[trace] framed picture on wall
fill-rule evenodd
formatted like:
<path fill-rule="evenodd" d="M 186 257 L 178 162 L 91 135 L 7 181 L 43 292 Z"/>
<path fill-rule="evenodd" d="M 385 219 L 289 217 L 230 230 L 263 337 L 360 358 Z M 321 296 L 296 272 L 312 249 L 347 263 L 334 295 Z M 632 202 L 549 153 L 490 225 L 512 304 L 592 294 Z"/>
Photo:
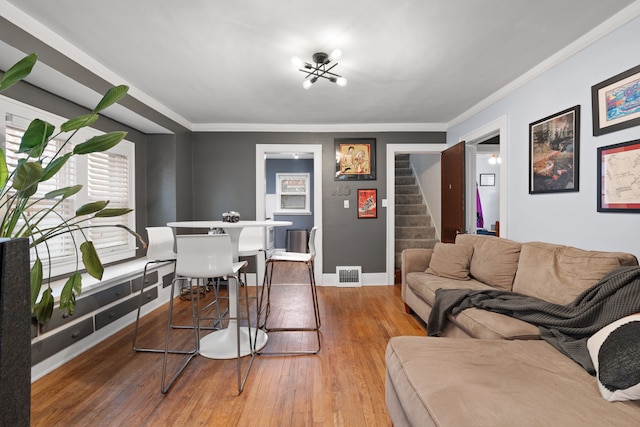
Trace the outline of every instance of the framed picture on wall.
<path fill-rule="evenodd" d="M 579 154 L 580 106 L 578 105 L 529 124 L 529 153 L 530 157 L 529 168 L 529 194 L 568 192 L 577 192 L 579 188 Z"/>
<path fill-rule="evenodd" d="M 372 138 L 354 138 L 352 139 L 335 139 L 336 169 L 334 178 L 336 181 L 345 180 L 376 180 L 376 139 Z"/>
<path fill-rule="evenodd" d="M 597 172 L 598 176 L 597 189 L 598 199 L 597 212 L 611 212 L 640 213 L 640 140 L 636 140 L 597 148 Z"/>
<path fill-rule="evenodd" d="M 357 212 L 358 218 L 377 218 L 377 189 L 357 189 Z"/>
<path fill-rule="evenodd" d="M 640 125 L 640 65 L 592 86 L 592 111 L 593 135 L 597 136 L 635 126 Z"/>
<path fill-rule="evenodd" d="M 483 174 L 480 174 L 479 186 L 495 186 L 495 174 L 491 173 L 487 173 Z"/>

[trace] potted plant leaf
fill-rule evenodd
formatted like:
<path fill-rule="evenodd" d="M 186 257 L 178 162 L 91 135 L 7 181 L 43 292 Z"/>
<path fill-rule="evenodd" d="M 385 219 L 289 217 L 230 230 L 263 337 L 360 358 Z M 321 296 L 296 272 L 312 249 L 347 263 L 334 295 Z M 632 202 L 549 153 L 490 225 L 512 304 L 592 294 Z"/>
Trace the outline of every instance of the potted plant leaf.
<path fill-rule="evenodd" d="M 72 157 L 109 150 L 125 138 L 126 132 L 111 132 L 96 136 L 75 145 L 72 150 L 66 153 L 59 149 L 53 157 L 44 154 L 48 143 L 64 133 L 66 146 L 80 129 L 90 126 L 97 120 L 100 112 L 122 99 L 128 91 L 128 87 L 123 85 L 111 88 L 90 113 L 70 119 L 61 125 L 57 133 L 54 126 L 44 120 L 36 119 L 31 122 L 22 136 L 18 153 L 22 156 L 13 170 L 8 169 L 5 152 L 0 149 L 0 238 L 28 238 L 30 248 L 35 255 L 30 272 L 30 294 L 31 310 L 40 323 L 46 323 L 51 317 L 55 305 L 51 285 L 51 262 L 47 263 L 47 275 L 43 269 L 43 259 L 51 261 L 47 243 L 50 239 L 68 233 L 79 232 L 82 240 L 76 253 L 75 271 L 67 278 L 60 295 L 59 308 L 69 314 L 73 314 L 76 298 L 81 293 L 82 283 L 80 260 L 87 273 L 98 280 L 102 278 L 104 268 L 93 243 L 86 234 L 87 228 L 102 227 L 121 227 L 145 244 L 141 237 L 134 231 L 123 225 L 90 225 L 89 221 L 94 218 L 107 218 L 128 214 L 133 209 L 125 208 L 108 208 L 109 201 L 92 202 L 79 207 L 72 217 L 62 217 L 57 210 L 64 201 L 72 197 L 83 188 L 80 184 L 57 189 L 42 195 L 37 194 L 38 185 L 53 178 Z M 37 55 L 31 54 L 22 59 L 7 71 L 0 82 L 0 93 L 28 76 L 37 61 Z M 58 219 L 53 226 L 49 220 L 53 217 Z M 31 215 L 25 215 L 28 208 Z"/>

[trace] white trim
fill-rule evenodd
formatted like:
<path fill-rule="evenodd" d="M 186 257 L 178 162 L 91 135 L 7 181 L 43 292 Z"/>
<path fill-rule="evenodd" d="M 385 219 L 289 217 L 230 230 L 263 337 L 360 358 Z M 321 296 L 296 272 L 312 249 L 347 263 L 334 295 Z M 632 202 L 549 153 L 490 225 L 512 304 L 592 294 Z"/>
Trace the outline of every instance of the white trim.
<path fill-rule="evenodd" d="M 191 129 L 195 132 L 312 132 L 316 133 L 327 132 L 445 132 L 447 129 L 447 123 L 365 123 L 343 124 L 271 124 L 249 123 L 201 123 L 197 124 L 193 124 Z"/>
<path fill-rule="evenodd" d="M 447 144 L 387 144 L 386 148 L 387 170 L 387 222 L 386 227 L 387 231 L 386 246 L 386 284 L 393 284 L 395 280 L 395 270 L 394 266 L 395 262 L 395 165 L 395 155 L 403 153 L 414 153 L 439 154 L 447 148 Z"/>
<path fill-rule="evenodd" d="M 610 33 L 626 24 L 640 15 L 640 1 L 634 2 L 593 29 L 580 38 L 554 54 L 480 102 L 450 121 L 447 125 L 448 130 L 470 118 L 494 103 L 568 59 Z"/>
<path fill-rule="evenodd" d="M 473 145 L 488 139 L 499 134 L 500 156 L 503 160 L 500 164 L 500 205 L 499 210 L 500 232 L 501 237 L 508 237 L 507 206 L 507 188 L 508 182 L 507 177 L 509 161 L 508 160 L 508 142 L 507 131 L 508 119 L 505 115 L 459 138 L 459 142 L 464 141 L 469 145 Z"/>
<path fill-rule="evenodd" d="M 361 277 L 362 279 L 362 286 L 388 286 L 394 282 L 388 282 L 388 278 L 386 273 L 362 273 Z M 325 286 L 333 286 L 338 287 L 338 277 L 336 273 L 325 273 L 322 275 Z"/>
<path fill-rule="evenodd" d="M 291 153 L 291 154 L 304 152 L 313 154 L 314 168 L 313 182 L 314 186 L 314 226 L 318 227 L 315 240 L 316 252 L 315 264 L 317 267 L 315 271 L 316 282 L 318 286 L 322 286 L 323 247 L 322 243 L 323 241 L 322 190 L 322 144 L 256 144 L 256 213 L 256 220 L 265 220 L 265 197 L 266 193 L 265 166 L 266 157 L 267 153 Z"/>

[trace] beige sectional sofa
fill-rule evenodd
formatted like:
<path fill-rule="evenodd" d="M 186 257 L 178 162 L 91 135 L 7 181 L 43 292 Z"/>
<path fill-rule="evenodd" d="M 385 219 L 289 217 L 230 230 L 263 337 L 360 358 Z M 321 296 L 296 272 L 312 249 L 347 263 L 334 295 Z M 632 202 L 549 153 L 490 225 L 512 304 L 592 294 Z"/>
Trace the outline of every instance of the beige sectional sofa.
<path fill-rule="evenodd" d="M 640 401 L 607 402 L 600 394 L 598 381 L 579 365 L 542 339 L 537 326 L 509 316 L 475 308 L 468 308 L 454 315 L 449 314 L 439 337 L 395 337 L 389 341 L 386 358 L 386 397 L 388 409 L 394 426 L 533 426 L 640 425 Z M 635 255 L 624 253 L 588 251 L 571 247 L 539 242 L 521 243 L 491 236 L 459 235 L 455 244 L 438 244 L 435 249 L 408 249 L 402 253 L 402 296 L 408 310 L 427 322 L 433 306 L 437 289 L 498 289 L 530 296 L 563 305 L 569 303 L 612 271 L 621 266 L 638 266 Z"/>

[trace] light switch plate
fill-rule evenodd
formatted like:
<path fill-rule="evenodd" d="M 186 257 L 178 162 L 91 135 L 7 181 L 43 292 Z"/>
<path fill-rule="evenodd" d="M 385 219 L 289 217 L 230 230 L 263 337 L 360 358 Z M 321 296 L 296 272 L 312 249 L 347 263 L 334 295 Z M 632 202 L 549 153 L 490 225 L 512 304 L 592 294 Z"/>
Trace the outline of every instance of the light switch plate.
<path fill-rule="evenodd" d="M 349 208 L 349 200 L 344 200 L 344 208 L 347 209 Z"/>

